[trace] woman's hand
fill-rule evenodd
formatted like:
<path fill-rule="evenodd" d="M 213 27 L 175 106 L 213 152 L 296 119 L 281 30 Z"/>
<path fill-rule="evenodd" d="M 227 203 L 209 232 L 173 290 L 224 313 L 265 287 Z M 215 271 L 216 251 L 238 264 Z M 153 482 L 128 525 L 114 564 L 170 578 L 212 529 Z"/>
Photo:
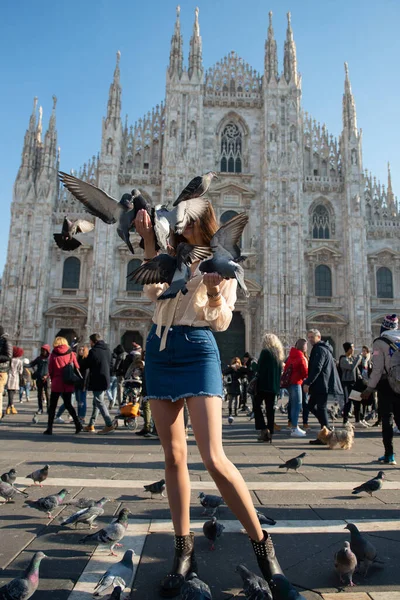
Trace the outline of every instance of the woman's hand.
<path fill-rule="evenodd" d="M 206 273 L 203 277 L 203 282 L 207 289 L 207 291 L 210 295 L 214 295 L 219 293 L 219 286 L 222 281 L 223 281 L 223 277 L 220 274 L 216 273 Z"/>
<path fill-rule="evenodd" d="M 145 242 L 150 241 L 154 238 L 154 232 L 150 217 L 145 209 L 141 209 L 137 214 L 136 218 L 134 222 L 137 233 L 143 238 Z"/>

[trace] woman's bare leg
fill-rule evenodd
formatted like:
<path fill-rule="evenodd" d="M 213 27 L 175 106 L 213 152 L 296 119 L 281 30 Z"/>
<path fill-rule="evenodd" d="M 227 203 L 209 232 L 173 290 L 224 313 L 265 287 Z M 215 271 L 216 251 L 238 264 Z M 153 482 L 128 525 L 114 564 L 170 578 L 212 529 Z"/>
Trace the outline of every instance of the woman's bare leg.
<path fill-rule="evenodd" d="M 204 464 L 217 486 L 226 503 L 242 524 L 251 539 L 258 542 L 264 539 L 262 529 L 257 517 L 250 493 L 239 471 L 225 455 L 222 443 L 222 422 L 221 399 L 217 397 L 200 397 L 191 397 L 187 400 L 193 432 Z"/>
<path fill-rule="evenodd" d="M 165 476 L 169 503 L 175 534 L 179 536 L 189 535 L 190 530 L 190 481 L 187 463 L 187 447 L 184 424 L 183 409 L 184 401 L 180 400 L 174 403 L 164 400 L 150 400 L 151 411 L 164 452 L 165 458 Z"/>

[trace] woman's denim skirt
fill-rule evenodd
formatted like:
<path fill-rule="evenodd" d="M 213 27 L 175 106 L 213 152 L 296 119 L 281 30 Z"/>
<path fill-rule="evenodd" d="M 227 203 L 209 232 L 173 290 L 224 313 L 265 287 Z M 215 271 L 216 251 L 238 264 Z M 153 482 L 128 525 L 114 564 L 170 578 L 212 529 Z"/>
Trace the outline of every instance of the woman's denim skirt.
<path fill-rule="evenodd" d="M 223 397 L 222 376 L 219 351 L 214 336 L 208 327 L 173 326 L 169 328 L 165 350 L 159 351 L 161 340 L 156 334 L 156 325 L 152 326 L 146 342 L 145 373 L 147 392 L 146 399 L 159 399 L 173 401 L 194 396 L 214 396 Z"/>

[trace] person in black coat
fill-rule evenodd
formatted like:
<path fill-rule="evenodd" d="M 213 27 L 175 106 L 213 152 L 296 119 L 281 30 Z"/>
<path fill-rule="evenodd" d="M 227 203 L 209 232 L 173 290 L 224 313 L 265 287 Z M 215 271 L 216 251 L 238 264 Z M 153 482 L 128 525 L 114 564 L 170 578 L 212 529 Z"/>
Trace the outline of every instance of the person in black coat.
<path fill-rule="evenodd" d="M 308 371 L 308 377 L 304 380 L 303 387 L 305 393 L 309 393 L 309 400 L 308 405 L 309 409 L 316 417 L 320 423 L 321 427 L 325 426 L 329 428 L 329 419 L 327 409 L 328 393 L 338 396 L 343 395 L 343 391 L 333 355 L 331 346 L 326 342 L 322 341 L 320 331 L 313 329 L 307 332 L 308 341 L 312 345 L 312 349 L 309 360 Z M 317 439 L 309 441 L 311 445 L 323 445 L 324 443 Z"/>
<path fill-rule="evenodd" d="M 239 357 L 236 357 L 231 360 L 230 366 L 223 370 L 223 374 L 227 391 L 228 403 L 229 416 L 232 416 L 232 407 L 234 411 L 234 416 L 237 416 L 238 400 L 241 394 L 240 379 L 244 376 L 246 369 L 242 367 L 241 361 Z"/>
<path fill-rule="evenodd" d="M 87 357 L 82 361 L 82 365 L 89 370 L 89 376 L 88 389 L 93 392 L 93 406 L 92 415 L 88 425 L 83 431 L 95 432 L 95 424 L 97 417 L 100 412 L 105 422 L 105 427 L 98 434 L 107 434 L 113 431 L 115 427 L 112 421 L 105 402 L 104 395 L 109 386 L 110 382 L 111 351 L 99 334 L 95 333 L 90 336 L 90 344 L 91 348 Z"/>

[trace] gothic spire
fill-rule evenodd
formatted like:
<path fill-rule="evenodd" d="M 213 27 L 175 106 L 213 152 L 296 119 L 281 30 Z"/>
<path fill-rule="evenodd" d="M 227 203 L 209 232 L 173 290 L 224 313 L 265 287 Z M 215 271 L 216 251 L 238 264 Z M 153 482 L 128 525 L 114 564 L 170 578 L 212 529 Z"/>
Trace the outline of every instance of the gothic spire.
<path fill-rule="evenodd" d="M 189 62 L 189 66 L 188 70 L 189 78 L 192 78 L 193 74 L 196 74 L 200 78 L 203 73 L 202 58 L 202 39 L 200 35 L 199 20 L 198 22 L 199 9 L 200 8 L 196 7 L 195 12 L 195 20 L 193 28 L 193 33 L 190 41 Z"/>
<path fill-rule="evenodd" d="M 345 68 L 345 84 L 343 98 L 343 128 L 347 129 L 349 137 L 351 133 L 357 134 L 357 123 L 356 108 L 354 98 L 352 92 L 349 75 L 348 65 L 346 61 L 344 64 Z"/>
<path fill-rule="evenodd" d="M 273 80 L 278 80 L 278 69 L 277 50 L 277 46 L 276 42 L 274 38 L 274 33 L 272 23 L 272 16 L 273 14 L 271 10 L 269 13 L 269 20 L 268 35 L 267 39 L 265 43 L 265 77 L 267 83 Z"/>
<path fill-rule="evenodd" d="M 42 140 L 41 141 L 42 133 L 42 128 L 43 130 L 42 123 L 43 111 L 42 106 L 39 106 L 39 117 L 36 132 L 36 140 L 38 144 L 40 144 Z"/>
<path fill-rule="evenodd" d="M 180 29 L 180 6 L 178 5 L 176 9 L 176 19 L 174 33 L 171 40 L 170 60 L 169 67 L 169 72 L 170 78 L 176 73 L 180 79 L 183 69 L 183 52 L 182 48 L 183 44 L 183 40 Z"/>
<path fill-rule="evenodd" d="M 43 167 L 54 167 L 56 163 L 57 159 L 57 142 L 56 119 L 56 111 L 57 97 L 53 94 L 53 105 L 52 112 L 50 117 L 48 129 L 45 135 L 44 148 L 44 154 Z"/>
<path fill-rule="evenodd" d="M 387 203 L 389 207 L 394 207 L 395 205 L 395 199 L 392 187 L 390 163 L 388 161 L 388 174 L 387 195 Z"/>
<path fill-rule="evenodd" d="M 284 46 L 284 76 L 287 82 L 287 83 L 292 82 L 297 85 L 297 61 L 296 46 L 294 41 L 292 28 L 291 25 L 291 14 L 289 11 L 287 14 L 288 25 L 287 28 L 286 40 Z"/>
<path fill-rule="evenodd" d="M 107 124 L 112 123 L 116 128 L 117 123 L 120 119 L 121 107 L 121 97 L 120 74 L 120 70 L 119 65 L 121 54 L 118 50 L 116 57 L 116 65 L 114 73 L 113 81 L 110 86 L 106 122 Z"/>
<path fill-rule="evenodd" d="M 26 175 L 29 169 L 33 169 L 36 162 L 36 142 L 37 128 L 36 115 L 38 98 L 35 96 L 33 103 L 33 107 L 29 122 L 28 128 L 25 133 L 24 140 L 21 165 L 18 176 Z"/>

